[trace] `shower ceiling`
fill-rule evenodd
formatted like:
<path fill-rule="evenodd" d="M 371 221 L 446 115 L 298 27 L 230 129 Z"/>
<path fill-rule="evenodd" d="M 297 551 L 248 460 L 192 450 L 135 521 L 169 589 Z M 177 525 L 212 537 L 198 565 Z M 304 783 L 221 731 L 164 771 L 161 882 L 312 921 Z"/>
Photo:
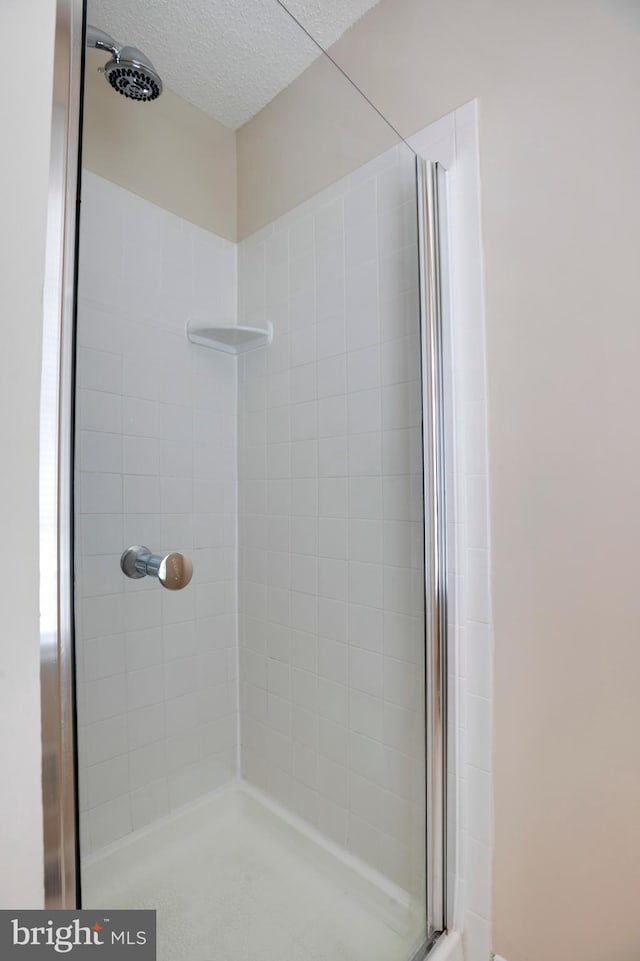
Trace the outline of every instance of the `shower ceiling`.
<path fill-rule="evenodd" d="M 275 0 L 88 0 L 88 21 L 115 36 L 143 49 L 155 64 L 166 86 L 179 96 L 230 128 L 236 129 L 248 121 L 308 67 L 319 54 L 318 49 Z M 286 6 L 326 49 L 379 0 L 288 0 Z"/>

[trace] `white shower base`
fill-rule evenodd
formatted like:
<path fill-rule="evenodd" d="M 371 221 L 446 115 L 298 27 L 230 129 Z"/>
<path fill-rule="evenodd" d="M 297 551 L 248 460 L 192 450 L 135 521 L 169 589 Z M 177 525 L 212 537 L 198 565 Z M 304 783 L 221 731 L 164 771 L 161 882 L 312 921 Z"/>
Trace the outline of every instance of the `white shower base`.
<path fill-rule="evenodd" d="M 83 860 L 82 870 L 83 906 L 103 908 L 157 908 L 159 961 L 409 961 L 421 940 L 421 923 L 405 893 L 318 835 L 247 785 L 236 783 Z"/>

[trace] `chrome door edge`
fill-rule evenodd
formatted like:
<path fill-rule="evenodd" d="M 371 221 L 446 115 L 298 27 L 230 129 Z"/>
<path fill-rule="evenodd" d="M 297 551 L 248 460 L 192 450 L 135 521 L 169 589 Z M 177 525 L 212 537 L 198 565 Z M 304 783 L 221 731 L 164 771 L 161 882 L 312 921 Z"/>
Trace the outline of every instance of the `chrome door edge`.
<path fill-rule="evenodd" d="M 440 241 L 442 225 L 439 184 L 445 172 L 441 166 L 417 157 L 421 351 L 425 538 L 424 542 L 426 637 L 425 677 L 427 847 L 426 877 L 428 950 L 447 926 L 447 555 L 446 530 L 445 406 Z"/>
<path fill-rule="evenodd" d="M 77 830 L 73 631 L 72 455 L 73 451 L 73 354 L 78 162 L 79 157 L 84 0 L 56 0 L 56 10 L 51 145 L 43 302 L 43 335 L 40 422 L 40 627 L 44 886 L 46 908 L 74 908 L 77 903 Z"/>

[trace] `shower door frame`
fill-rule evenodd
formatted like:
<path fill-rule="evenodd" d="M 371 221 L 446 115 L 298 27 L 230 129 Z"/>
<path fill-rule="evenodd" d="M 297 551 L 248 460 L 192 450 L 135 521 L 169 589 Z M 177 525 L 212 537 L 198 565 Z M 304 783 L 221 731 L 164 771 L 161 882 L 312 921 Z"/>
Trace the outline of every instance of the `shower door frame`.
<path fill-rule="evenodd" d="M 84 51 L 85 0 L 56 0 L 52 122 L 43 313 L 43 345 L 40 432 L 40 550 L 42 765 L 45 906 L 51 909 L 73 909 L 79 905 L 79 864 L 74 649 L 73 500 L 74 385 L 76 297 Z M 433 535 L 425 540 L 425 656 L 426 786 L 427 845 L 426 862 L 427 939 L 413 961 L 420 961 L 447 926 L 447 827 L 446 823 L 447 745 L 447 619 L 444 406 L 440 232 L 442 168 L 417 158 L 418 209 L 425 527 Z"/>
<path fill-rule="evenodd" d="M 444 354 L 443 263 L 442 248 L 446 241 L 446 172 L 443 166 L 416 155 L 420 316 L 420 338 L 422 402 L 424 593 L 425 629 L 425 752 L 426 854 L 427 950 L 447 928 L 448 913 L 447 896 L 447 738 L 448 614 L 445 391 Z"/>
<path fill-rule="evenodd" d="M 77 773 L 74 650 L 73 506 L 74 367 L 79 190 L 83 80 L 85 0 L 56 0 L 50 164 L 43 301 L 42 364 L 40 411 L 40 650 L 44 877 L 44 899 L 47 909 L 72 909 L 79 903 Z"/>

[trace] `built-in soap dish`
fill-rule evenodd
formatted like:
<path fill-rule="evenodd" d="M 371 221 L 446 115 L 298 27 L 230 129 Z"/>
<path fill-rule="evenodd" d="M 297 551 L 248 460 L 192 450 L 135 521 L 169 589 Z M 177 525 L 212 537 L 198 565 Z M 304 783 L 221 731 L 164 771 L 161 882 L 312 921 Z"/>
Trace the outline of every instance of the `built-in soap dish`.
<path fill-rule="evenodd" d="M 270 322 L 263 328 L 245 326 L 215 325 L 194 321 L 188 321 L 186 331 L 187 339 L 193 343 L 224 352 L 235 355 L 270 345 L 273 338 L 273 327 Z"/>

